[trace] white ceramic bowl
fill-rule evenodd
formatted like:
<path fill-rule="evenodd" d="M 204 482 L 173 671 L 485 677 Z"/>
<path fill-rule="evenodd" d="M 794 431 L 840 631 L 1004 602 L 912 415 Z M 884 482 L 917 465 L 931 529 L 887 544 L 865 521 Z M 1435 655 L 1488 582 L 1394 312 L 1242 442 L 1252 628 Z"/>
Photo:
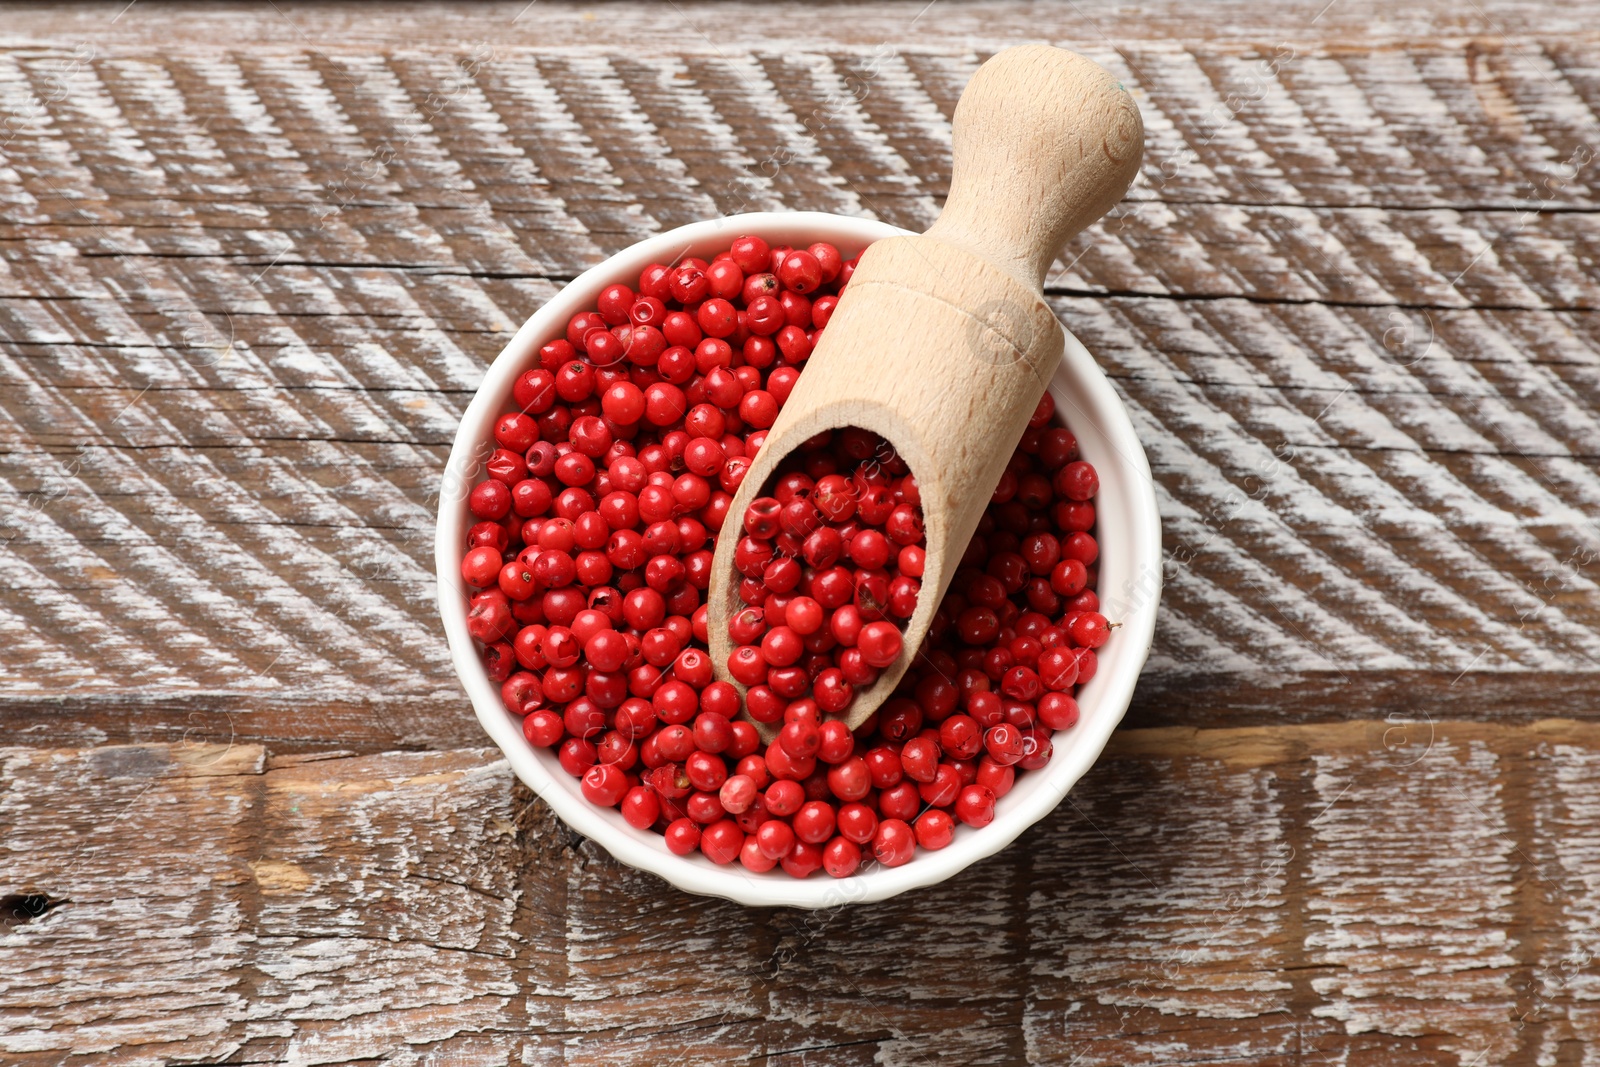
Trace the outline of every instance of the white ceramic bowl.
<path fill-rule="evenodd" d="M 1101 476 L 1097 505 L 1100 593 L 1109 619 L 1121 623 L 1099 654 L 1099 672 L 1079 693 L 1081 717 L 1077 726 L 1054 737 L 1054 757 L 1045 768 L 1019 775 L 1015 788 L 998 803 L 995 821 L 983 829 L 960 828 L 945 850 L 919 851 L 912 861 L 895 869 L 872 865 L 850 878 L 835 881 L 821 872 L 799 881 L 777 869 L 758 876 L 738 865 L 718 866 L 698 854 L 683 858 L 669 852 L 661 835 L 628 827 L 617 810 L 597 808 L 582 797 L 578 781 L 561 770 L 553 750 L 535 750 L 523 737 L 520 720 L 503 706 L 497 684 L 488 679 L 467 627 L 467 596 L 458 570 L 469 522 L 465 500 L 489 453 L 493 420 L 513 408 L 510 397 L 515 378 L 529 366 L 541 344 L 563 334 L 570 315 L 593 306 L 601 289 L 618 280 L 634 285 L 644 266 L 693 254 L 709 256 L 749 232 L 773 242 L 802 245 L 826 239 L 850 257 L 874 240 L 906 232 L 879 222 L 824 213 L 747 213 L 683 226 L 634 245 L 580 275 L 527 321 L 492 364 L 461 422 L 442 481 L 436 541 L 439 607 L 456 669 L 485 731 L 504 752 L 513 770 L 571 826 L 629 865 L 655 873 L 681 889 L 756 906 L 823 907 L 878 900 L 941 881 L 1004 847 L 1052 810 L 1097 758 L 1125 711 L 1148 653 L 1154 626 L 1161 570 L 1159 519 L 1148 462 L 1120 399 L 1082 345 L 1065 332 L 1063 359 L 1049 388 L 1062 417 Z"/>

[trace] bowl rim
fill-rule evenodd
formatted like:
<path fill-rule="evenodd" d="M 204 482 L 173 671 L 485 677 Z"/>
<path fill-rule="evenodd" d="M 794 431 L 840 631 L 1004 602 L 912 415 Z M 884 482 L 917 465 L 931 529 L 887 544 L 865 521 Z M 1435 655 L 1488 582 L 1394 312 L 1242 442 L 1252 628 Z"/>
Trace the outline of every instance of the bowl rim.
<path fill-rule="evenodd" d="M 1148 461 L 1124 404 L 1083 345 L 1062 326 L 1063 355 L 1049 388 L 1060 414 L 1102 477 L 1096 500 L 1102 606 L 1116 612 L 1120 625 L 1100 654 L 1099 670 L 1079 694 L 1080 720 L 1070 731 L 1058 732 L 1052 762 L 1019 778 L 1017 787 L 1000 800 L 994 822 L 979 830 L 959 826 L 953 843 L 893 869 L 878 866 L 844 879 L 789 877 L 779 869 L 757 875 L 736 863 L 718 867 L 701 855 L 678 856 L 667 850 L 661 835 L 628 827 L 617 810 L 597 808 L 582 797 L 577 780 L 561 771 L 552 750 L 536 750 L 524 739 L 519 718 L 505 708 L 467 629 L 466 597 L 458 568 L 466 531 L 466 496 L 489 453 L 492 420 L 508 408 L 511 387 L 545 338 L 563 335 L 566 319 L 593 303 L 601 289 L 619 279 L 632 284 L 645 266 L 724 245 L 743 233 L 756 233 L 771 241 L 828 240 L 851 250 L 909 231 L 874 220 L 819 211 L 740 213 L 680 226 L 631 245 L 580 274 L 529 317 L 491 363 L 461 419 L 440 483 L 435 542 L 436 596 L 454 666 L 483 729 L 502 751 L 512 770 L 572 828 L 602 846 L 621 862 L 659 876 L 682 890 L 750 905 L 824 908 L 883 899 L 938 883 L 999 851 L 1054 809 L 1096 760 L 1125 713 L 1151 646 L 1162 574 L 1160 519 Z M 1107 551 L 1106 518 L 1119 535 Z"/>

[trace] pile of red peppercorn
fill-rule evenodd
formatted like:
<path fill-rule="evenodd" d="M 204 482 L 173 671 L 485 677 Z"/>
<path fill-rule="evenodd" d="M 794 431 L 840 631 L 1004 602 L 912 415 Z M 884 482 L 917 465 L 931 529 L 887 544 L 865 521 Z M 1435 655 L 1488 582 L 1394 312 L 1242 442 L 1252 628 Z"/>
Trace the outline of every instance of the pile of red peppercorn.
<path fill-rule="evenodd" d="M 761 871 L 850 876 L 867 860 L 894 867 L 951 842 L 958 822 L 983 827 L 1017 774 L 1049 762 L 1052 733 L 1076 723 L 1075 686 L 1089 681 L 1110 628 L 1096 598 L 1095 473 L 1043 398 L 897 692 L 854 733 L 834 715 L 901 654 L 901 627 L 915 608 L 924 554 L 916 480 L 883 440 L 849 429 L 806 443 L 743 518 L 737 557 L 745 606 L 729 624 L 736 649 L 728 667 L 749 692 L 713 678 L 705 603 L 714 545 L 745 472 L 799 375 L 855 266 L 830 245 L 770 248 L 760 237 L 742 237 L 709 262 L 693 257 L 645 269 L 636 290 L 613 284 L 514 384 L 514 410 L 498 419 L 485 479 L 468 494 L 473 524 L 460 572 L 471 589 L 468 629 L 483 646 L 485 667 L 532 745 L 551 749 L 591 803 L 618 808 L 631 826 L 661 831 L 670 850 Z M 767 746 L 744 712 L 782 728 Z"/>
<path fill-rule="evenodd" d="M 747 508 L 733 562 L 743 576 L 738 592 L 746 606 L 729 621 L 729 637 L 736 646 L 727 662 L 729 674 L 749 688 L 744 699 L 750 717 L 761 724 L 781 722 L 790 702 L 809 697 L 822 715 L 843 714 L 854 700 L 856 688 L 868 686 L 899 657 L 903 645 L 901 628 L 915 610 L 926 556 L 917 482 L 888 442 L 864 430 L 850 428 L 808 442 L 785 458 L 773 481 L 773 495 L 757 498 Z"/>

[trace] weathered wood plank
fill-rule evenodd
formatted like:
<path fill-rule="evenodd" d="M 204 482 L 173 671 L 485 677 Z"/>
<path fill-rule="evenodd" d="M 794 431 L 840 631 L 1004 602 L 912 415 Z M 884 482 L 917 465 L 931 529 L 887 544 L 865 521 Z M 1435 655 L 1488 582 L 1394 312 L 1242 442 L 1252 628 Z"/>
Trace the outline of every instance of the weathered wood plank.
<path fill-rule="evenodd" d="M 15 962 L 5 1001 L 8 1058 L 37 1054 L 52 1062 L 67 1053 L 117 1054 L 135 1062 L 264 1055 L 322 1063 L 361 1055 L 360 1027 L 351 1022 L 403 985 L 409 991 L 389 1000 L 397 1048 L 413 1037 L 419 1045 L 522 1015 L 510 961 L 516 956 L 514 826 L 503 796 L 500 819 L 483 821 L 476 810 L 486 796 L 505 794 L 505 778 L 477 751 L 390 761 L 270 762 L 260 746 L 108 747 L 77 756 L 43 750 L 7 761 L 8 882 L 71 883 L 70 903 L 83 917 L 45 952 L 19 927 L 7 932 L 5 954 Z M 106 951 L 119 923 L 144 930 L 138 941 Z M 81 803 L 60 803 L 70 781 L 89 788 Z M 134 840 L 153 844 L 148 856 L 128 849 Z"/>
<path fill-rule="evenodd" d="M 1566 1058 L 1574 1042 L 1595 1040 L 1588 998 L 1600 865 L 1592 828 L 1600 732 L 1593 723 L 1467 724 L 1398 719 L 1252 730 L 1127 730 L 1059 811 L 994 860 L 911 899 L 809 914 L 750 910 L 680 895 L 567 833 L 520 789 L 492 750 L 279 757 L 257 746 L 210 742 L 75 749 L 8 748 L 0 756 L 0 897 L 36 900 L 0 930 L 0 1047 L 8 1063 L 215 1061 L 325 1063 L 365 1059 L 700 1064 L 763 1056 L 778 1062 L 983 1063 L 1517 1063 Z"/>
<path fill-rule="evenodd" d="M 1592 563 L 1600 544 L 1600 344 L 1595 319 L 1597 40 L 1569 15 L 1514 5 L 1385 13 L 1348 0 L 1323 10 L 1234 6 L 1204 19 L 1167 5 L 1093 13 L 942 6 L 925 18 L 890 4 L 807 24 L 808 42 L 763 38 L 782 18 L 749 19 L 710 47 L 688 13 L 624 7 L 601 27 L 561 7 L 539 9 L 537 31 L 504 6 L 452 11 L 448 39 L 411 31 L 438 15 L 424 6 L 380 26 L 345 8 L 238 14 L 248 48 L 201 47 L 215 15 L 136 8 L 119 20 L 8 9 L 0 94 L 11 114 L 0 197 L 0 496 L 8 593 L 0 609 L 6 723 L 50 744 L 83 727 L 116 738 L 170 738 L 190 711 L 231 715 L 247 737 L 320 746 L 472 743 L 434 620 L 428 576 L 431 490 L 449 437 L 487 358 L 564 279 L 624 244 L 677 222 L 743 207 L 836 209 L 925 225 L 948 182 L 948 112 L 971 69 L 1017 18 L 1112 65 L 1140 97 L 1152 138 L 1145 172 L 1128 203 L 1071 251 L 1051 282 L 1060 316 L 1097 354 L 1140 420 L 1167 523 L 1168 584 L 1151 671 L 1133 713 L 1144 724 L 1326 717 L 1405 705 L 1469 715 L 1591 714 L 1600 610 Z M 622 25 L 658 29 L 659 55 L 606 44 Z M 296 701 L 324 709 L 322 722 L 295 723 Z M 193 48 L 153 48 L 157 33 L 197 42 Z"/>
<path fill-rule="evenodd" d="M 1586 37 L 1595 31 L 1589 3 L 1554 6 L 1531 0 L 1484 0 L 1465 6 L 1431 1 L 1399 7 L 1380 0 L 1292 0 L 1272 5 L 1230 0 L 1200 6 L 1167 0 L 1139 0 L 1107 7 L 1035 6 L 1004 0 L 960 3 L 944 0 L 930 11 L 926 0 L 880 0 L 849 4 L 850 18 L 829 17 L 840 6 L 808 0 L 720 5 L 723 15 L 688 4 L 673 9 L 643 0 L 610 4 L 602 17 L 585 5 L 542 2 L 532 10 L 524 0 L 447 4 L 401 0 L 378 19 L 363 4 L 350 2 L 220 10 L 203 5 L 157 6 L 120 17 L 118 0 L 100 0 L 57 11 L 14 1 L 5 4 L 7 45 L 44 45 L 86 37 L 145 47 L 217 48 L 220 42 L 247 41 L 260 50 L 304 50 L 309 43 L 331 55 L 407 46 L 422 39 L 457 46 L 487 39 L 511 47 L 557 50 L 609 47 L 649 56 L 816 43 L 859 45 L 888 40 L 930 47 L 959 48 L 982 43 L 1069 36 L 1087 40 L 1258 41 L 1284 39 L 1394 43 L 1538 33 L 1557 38 Z"/>

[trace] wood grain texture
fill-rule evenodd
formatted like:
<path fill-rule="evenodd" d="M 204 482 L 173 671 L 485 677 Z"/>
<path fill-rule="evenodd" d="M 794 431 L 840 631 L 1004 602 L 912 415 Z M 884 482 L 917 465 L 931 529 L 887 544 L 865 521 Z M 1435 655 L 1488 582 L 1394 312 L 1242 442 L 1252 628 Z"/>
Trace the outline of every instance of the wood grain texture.
<path fill-rule="evenodd" d="M 949 116 L 959 89 L 987 51 L 1022 36 L 1076 47 L 1114 71 L 1138 98 L 1149 128 L 1145 169 L 1122 208 L 1079 238 L 1047 283 L 1055 311 L 1100 359 L 1131 408 L 1153 463 L 1170 556 L 1157 645 L 1131 717 L 1141 724 L 1306 720 L 1416 706 L 1467 716 L 1593 715 L 1600 614 L 1593 560 L 1600 547 L 1596 193 L 1600 41 L 1581 7 L 1419 5 L 1400 11 L 1343 0 L 1331 6 L 1229 4 L 1204 15 L 1167 4 L 1116 9 L 875 5 L 821 20 L 767 7 L 760 19 L 672 6 L 537 6 L 401 7 L 382 19 L 358 8 L 101 6 L 5 9 L 0 45 L 0 523 L 4 528 L 0 715 L 42 744 L 79 744 L 87 727 L 113 739 L 172 737 L 195 708 L 229 714 L 247 737 L 372 748 L 476 743 L 434 621 L 429 554 L 432 492 L 450 434 L 488 358 L 562 281 L 615 249 L 666 226 L 746 208 L 823 208 L 925 228 L 948 187 Z"/>
<path fill-rule="evenodd" d="M 1563 719 L 1514 726 L 1410 719 L 1291 727 L 1127 730 L 1064 806 L 1002 855 L 915 899 L 819 912 L 761 911 L 685 896 L 568 834 L 487 749 L 285 758 L 248 743 L 0 749 L 0 896 L 45 898 L 53 906 L 0 928 L 0 1054 L 8 1064 L 217 1062 L 684 1063 L 1135 1063 L 1582 1063 L 1600 1038 L 1592 1010 L 1600 727 Z"/>
<path fill-rule="evenodd" d="M 901 1064 L 1600 1064 L 1596 926 L 1600 919 L 1600 587 L 1600 272 L 1600 11 L 1591 3 L 1225 3 L 742 5 L 163 5 L 0 6 L 0 540 L 0 755 L 0 1062 L 18 1063 Z M 676 894 L 565 831 L 486 748 L 444 657 L 431 581 L 432 501 L 450 436 L 486 365 L 525 317 L 589 264 L 663 227 L 745 209 L 819 208 L 925 229 L 949 188 L 950 115 L 961 86 L 987 54 L 1022 39 L 1062 43 L 1109 67 L 1137 97 L 1147 125 L 1146 165 L 1125 204 L 1076 240 L 1046 281 L 1050 306 L 1106 367 L 1146 442 L 1165 523 L 1169 566 L 1155 652 L 1126 731 L 1058 811 L 993 860 L 913 899 L 825 913 L 756 912 Z"/>

